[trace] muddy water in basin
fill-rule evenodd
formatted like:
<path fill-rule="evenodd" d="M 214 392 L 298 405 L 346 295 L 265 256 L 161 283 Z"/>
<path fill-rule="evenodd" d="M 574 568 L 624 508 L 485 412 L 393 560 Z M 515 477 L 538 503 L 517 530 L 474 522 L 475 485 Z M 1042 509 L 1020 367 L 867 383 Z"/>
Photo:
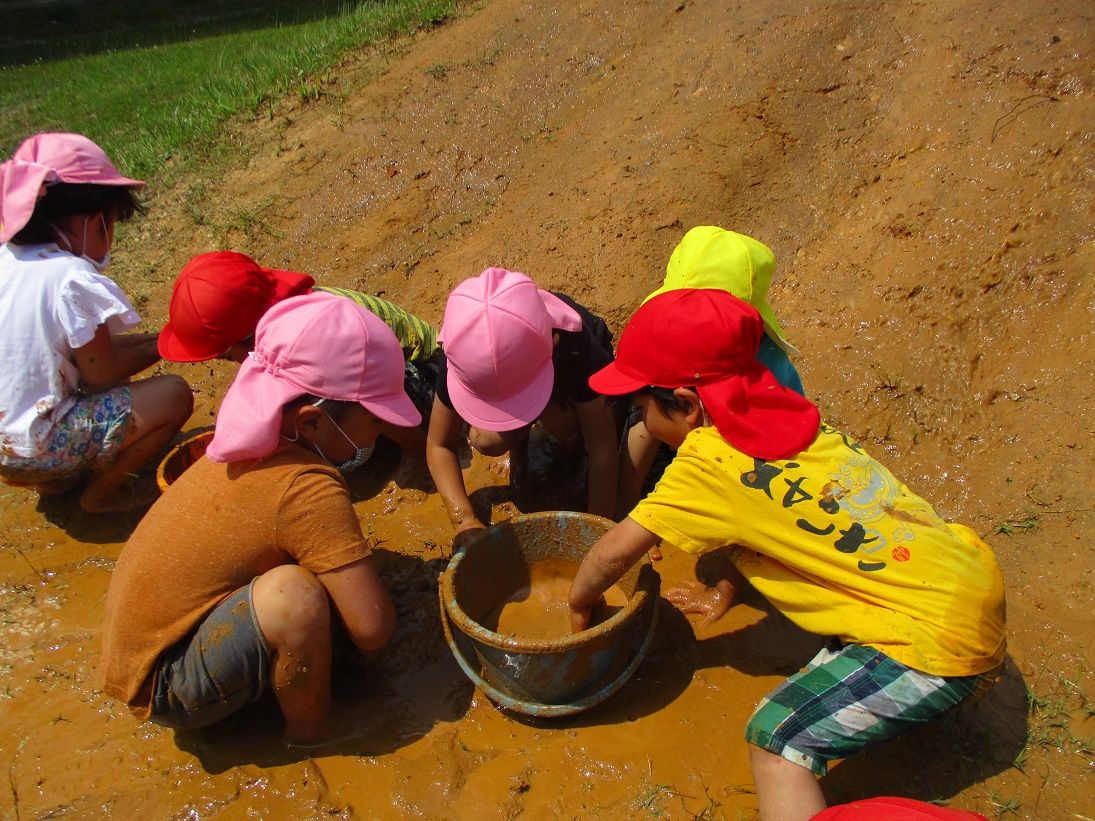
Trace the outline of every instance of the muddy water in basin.
<path fill-rule="evenodd" d="M 551 558 L 532 564 L 529 569 L 529 583 L 513 592 L 484 619 L 484 626 L 502 635 L 530 639 L 554 639 L 570 634 L 569 588 L 578 568 L 578 563 L 563 559 Z M 627 601 L 625 593 L 613 585 L 605 594 L 603 604 L 595 609 L 591 626 L 604 621 L 623 608 Z"/>

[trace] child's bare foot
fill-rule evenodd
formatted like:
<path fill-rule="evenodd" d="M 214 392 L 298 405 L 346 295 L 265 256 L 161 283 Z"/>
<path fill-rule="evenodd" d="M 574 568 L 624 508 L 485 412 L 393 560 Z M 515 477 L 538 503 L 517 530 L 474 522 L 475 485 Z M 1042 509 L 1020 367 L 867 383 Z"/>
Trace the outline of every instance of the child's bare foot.
<path fill-rule="evenodd" d="M 158 498 L 160 492 L 154 482 L 137 478 L 127 478 L 121 485 L 103 490 L 93 484 L 80 496 L 80 506 L 85 512 L 94 514 L 127 512 L 149 506 Z"/>
<path fill-rule="evenodd" d="M 727 612 L 734 602 L 736 590 L 729 580 L 722 579 L 714 586 L 709 587 L 698 581 L 689 581 L 666 592 L 666 597 L 677 609 L 686 614 L 697 614 L 703 616 L 702 626 L 708 625 L 720 618 Z"/>
<path fill-rule="evenodd" d="M 293 731 L 287 726 L 282 741 L 287 748 L 303 751 L 319 751 L 374 734 L 383 719 L 382 703 L 378 699 L 374 705 L 371 700 L 365 704 L 335 704 L 329 717 L 318 730 L 309 732 Z"/>

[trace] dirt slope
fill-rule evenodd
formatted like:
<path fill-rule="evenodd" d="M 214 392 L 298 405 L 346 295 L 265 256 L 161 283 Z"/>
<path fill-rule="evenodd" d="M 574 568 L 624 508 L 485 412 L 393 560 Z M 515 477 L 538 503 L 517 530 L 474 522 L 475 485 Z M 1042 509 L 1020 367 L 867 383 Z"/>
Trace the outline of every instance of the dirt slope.
<path fill-rule="evenodd" d="M 1092 18 L 1090 5 L 1044 1 L 757 3 L 483 0 L 438 29 L 355 58 L 327 78 L 324 97 L 240 125 L 244 160 L 214 179 L 189 178 L 153 199 L 154 215 L 125 238 L 119 277 L 153 325 L 165 316 L 169 280 L 191 253 L 227 246 L 330 283 L 379 293 L 437 322 L 450 286 L 492 264 L 524 271 L 606 316 L 615 330 L 661 279 L 670 250 L 693 224 L 717 224 L 754 235 L 774 247 L 779 265 L 771 300 L 795 344 L 808 393 L 828 421 L 851 433 L 946 515 L 974 526 L 996 549 L 1009 587 L 1010 655 L 1007 678 L 987 699 L 932 728 L 836 767 L 824 784 L 832 800 L 889 792 L 945 801 L 986 814 L 1051 819 L 1090 816 L 1092 651 L 1092 395 Z M 136 518 L 96 520 L 13 489 L 1 489 L 0 759 L 11 787 L 0 805 L 10 817 L 113 814 L 136 817 L 404 817 L 751 817 L 756 809 L 740 730 L 760 695 L 808 659 L 817 644 L 751 598 L 713 627 L 700 629 L 665 607 L 658 639 L 635 680 L 602 708 L 572 720 L 540 725 L 507 719 L 470 688 L 440 639 L 433 582 L 447 553 L 448 530 L 435 494 L 393 484 L 379 467 L 354 482 L 364 527 L 385 541 L 385 570 L 403 618 L 395 642 L 373 671 L 347 680 L 347 709 L 370 735 L 314 761 L 280 749 L 275 710 L 261 704 L 229 729 L 185 737 L 138 724 L 95 689 L 98 630 L 110 567 Z M 199 389 L 194 425 L 208 422 L 229 372 L 218 366 L 180 369 Z M 476 460 L 468 480 L 497 517 L 514 512 L 496 465 Z M 692 572 L 687 560 L 671 555 L 662 568 L 668 583 Z"/>

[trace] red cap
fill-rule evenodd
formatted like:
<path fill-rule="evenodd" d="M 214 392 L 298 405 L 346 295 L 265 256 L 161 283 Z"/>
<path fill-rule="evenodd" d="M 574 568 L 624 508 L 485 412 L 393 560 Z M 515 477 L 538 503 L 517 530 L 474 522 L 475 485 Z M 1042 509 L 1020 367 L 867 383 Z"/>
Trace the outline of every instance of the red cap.
<path fill-rule="evenodd" d="M 588 384 L 599 393 L 620 396 L 648 387 L 695 387 L 706 411 L 721 435 L 734 447 L 755 458 L 770 460 L 789 459 L 813 443 L 820 426 L 820 413 L 810 401 L 780 384 L 756 356 L 764 326 L 756 308 L 722 289 L 680 289 L 653 296 L 636 311 L 621 334 L 615 361 L 591 376 Z"/>
<path fill-rule="evenodd" d="M 182 269 L 174 284 L 169 310 L 169 318 L 158 338 L 158 351 L 165 360 L 180 362 L 204 361 L 219 356 L 254 333 L 259 320 L 273 304 L 292 296 L 308 293 L 315 283 L 313 278 L 305 274 L 263 267 L 242 253 L 221 251 L 195 255 Z"/>

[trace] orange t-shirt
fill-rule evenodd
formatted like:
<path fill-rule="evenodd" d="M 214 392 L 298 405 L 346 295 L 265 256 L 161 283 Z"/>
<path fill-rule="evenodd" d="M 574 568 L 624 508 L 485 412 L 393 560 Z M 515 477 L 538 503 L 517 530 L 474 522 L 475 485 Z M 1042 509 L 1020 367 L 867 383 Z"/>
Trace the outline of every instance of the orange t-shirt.
<path fill-rule="evenodd" d="M 319 575 L 369 556 L 372 547 L 363 535 L 344 481 L 335 469 L 299 446 L 286 444 L 268 458 L 225 464 L 201 458 L 152 506 L 119 555 L 107 596 L 102 659 L 105 692 L 127 704 L 141 719 L 149 716 L 157 662 L 163 653 L 192 632 L 212 609 L 234 592 L 277 565 L 295 563 Z"/>

